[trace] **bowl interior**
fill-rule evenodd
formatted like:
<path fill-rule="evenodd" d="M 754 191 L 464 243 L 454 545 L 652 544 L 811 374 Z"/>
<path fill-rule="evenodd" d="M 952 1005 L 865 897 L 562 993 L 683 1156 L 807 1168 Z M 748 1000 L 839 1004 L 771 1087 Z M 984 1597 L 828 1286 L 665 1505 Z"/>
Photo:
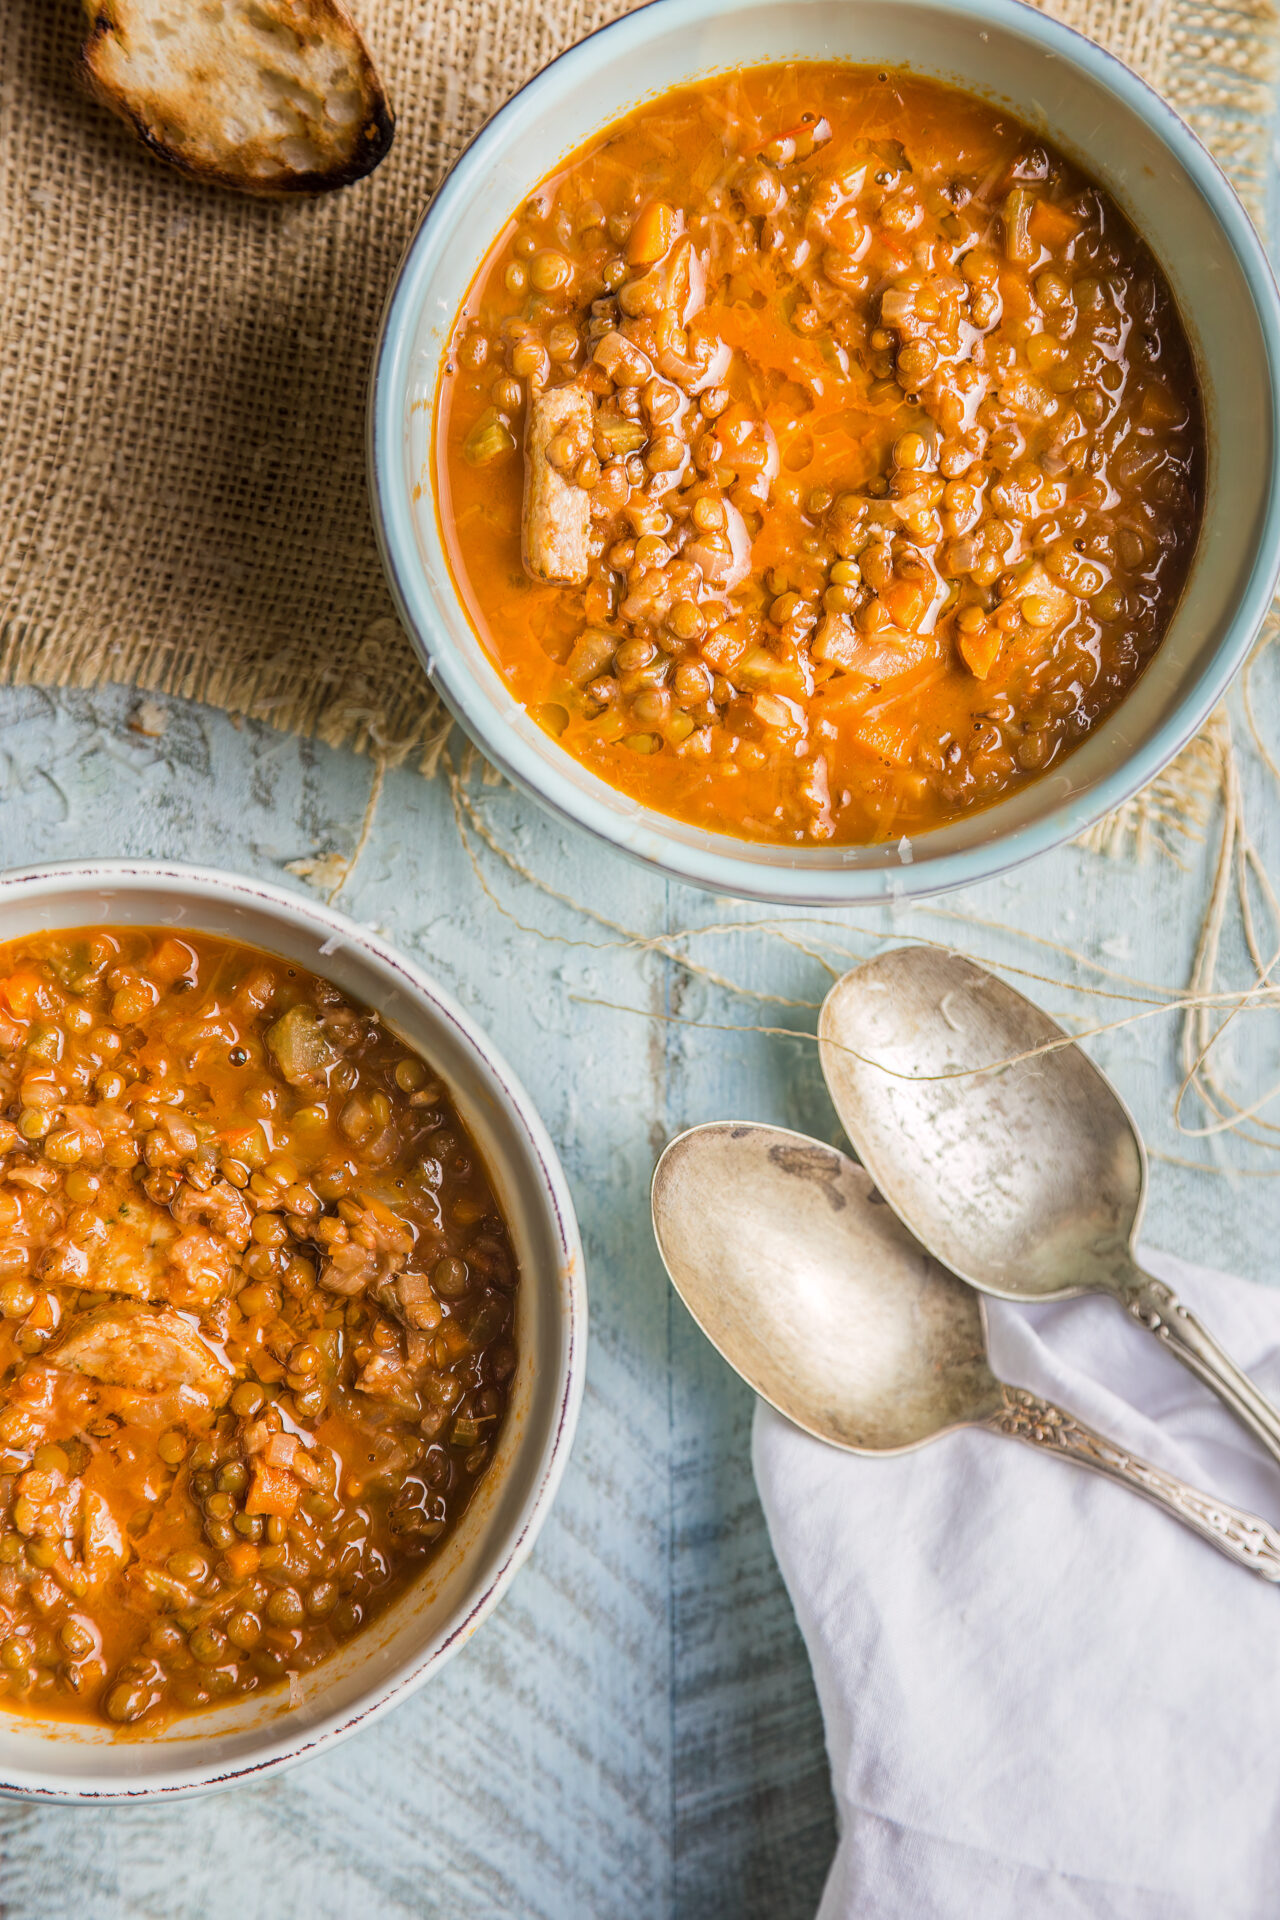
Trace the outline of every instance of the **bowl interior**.
<path fill-rule="evenodd" d="M 1144 84 L 1099 49 L 1011 0 L 680 0 L 634 13 L 553 63 L 494 119 L 458 164 L 412 244 L 387 316 L 372 413 L 374 487 L 385 557 L 404 614 L 434 680 L 466 727 L 507 774 L 559 811 L 632 853 L 697 882 L 764 899 L 847 900 L 968 882 L 1070 835 L 1148 780 L 1196 729 L 1241 661 L 1269 601 L 1276 568 L 1276 297 L 1267 266 L 1242 210 L 1195 139 Z M 793 849 L 753 845 L 670 820 L 616 792 L 561 751 L 516 703 L 491 665 L 456 597 L 436 523 L 431 454 L 432 417 L 441 357 L 454 316 L 491 240 L 533 185 L 583 141 L 650 95 L 710 73 L 791 57 L 906 66 L 1010 108 L 1108 188 L 1152 247 L 1173 288 L 1200 367 L 1210 441 L 1205 527 L 1181 603 L 1157 656 L 1123 703 L 1062 766 L 1000 803 L 915 839 L 906 868 L 896 847 Z"/>
<path fill-rule="evenodd" d="M 177 1721 L 162 1734 L 128 1738 L 54 1719 L 0 1712 L 0 1787 L 68 1794 L 127 1794 L 214 1784 L 312 1750 L 383 1706 L 468 1638 L 524 1555 L 556 1481 L 571 1436 L 579 1379 L 574 1346 L 582 1336 L 581 1258 L 572 1211 L 551 1145 L 504 1066 L 491 1060 L 457 1010 L 393 954 L 370 945 L 355 926 L 254 885 L 184 873 L 58 872 L 0 878 L 0 941 L 45 928 L 93 924 L 185 926 L 253 944 L 319 972 L 381 1015 L 440 1072 L 487 1164 L 513 1237 L 522 1276 L 517 1293 L 518 1371 L 498 1451 L 473 1503 L 421 1578 L 373 1624 L 290 1692 L 283 1690 Z"/>

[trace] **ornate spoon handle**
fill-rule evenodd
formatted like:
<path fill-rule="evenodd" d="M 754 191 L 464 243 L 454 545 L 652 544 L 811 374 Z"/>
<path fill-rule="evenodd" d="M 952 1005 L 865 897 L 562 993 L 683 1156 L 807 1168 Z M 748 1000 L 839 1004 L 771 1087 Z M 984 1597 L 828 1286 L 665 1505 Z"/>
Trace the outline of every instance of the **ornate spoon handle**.
<path fill-rule="evenodd" d="M 1194 1530 L 1236 1563 L 1273 1582 L 1280 1582 L 1280 1536 L 1259 1518 L 1193 1488 L 1172 1475 L 1128 1453 L 1054 1405 L 1023 1389 L 1004 1385 L 1002 1406 L 982 1422 L 987 1428 L 1047 1449 L 1131 1488 Z"/>
<path fill-rule="evenodd" d="M 1181 1362 L 1217 1394 L 1242 1423 L 1246 1425 L 1276 1461 L 1280 1464 L 1280 1414 L 1167 1285 L 1138 1270 L 1137 1282 L 1123 1300 L 1129 1313 L 1160 1340 Z"/>

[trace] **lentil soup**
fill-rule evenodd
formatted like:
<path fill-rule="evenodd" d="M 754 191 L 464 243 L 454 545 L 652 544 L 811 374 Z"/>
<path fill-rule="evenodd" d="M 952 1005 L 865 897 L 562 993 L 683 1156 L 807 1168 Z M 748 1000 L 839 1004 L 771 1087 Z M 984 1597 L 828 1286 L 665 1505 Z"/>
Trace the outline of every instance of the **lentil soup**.
<path fill-rule="evenodd" d="M 254 948 L 187 931 L 84 929 L 28 937 L 0 947 L 0 1703 L 146 1731 L 172 1716 L 270 1687 L 313 1668 L 400 1594 L 461 1516 L 490 1461 L 514 1371 L 514 1252 L 479 1156 L 431 1067 L 329 983 Z"/>
<path fill-rule="evenodd" d="M 458 592 L 485 647 L 514 697 L 582 764 L 641 803 L 713 831 L 765 842 L 866 844 L 921 832 L 996 800 L 1060 761 L 1123 697 L 1156 651 L 1180 593 L 1200 529 L 1204 424 L 1193 359 L 1170 291 L 1152 256 L 1108 195 L 1009 114 L 924 79 L 839 64 L 752 68 L 656 99 L 590 142 L 532 194 L 491 248 L 455 321 L 436 399 L 436 505 Z"/>

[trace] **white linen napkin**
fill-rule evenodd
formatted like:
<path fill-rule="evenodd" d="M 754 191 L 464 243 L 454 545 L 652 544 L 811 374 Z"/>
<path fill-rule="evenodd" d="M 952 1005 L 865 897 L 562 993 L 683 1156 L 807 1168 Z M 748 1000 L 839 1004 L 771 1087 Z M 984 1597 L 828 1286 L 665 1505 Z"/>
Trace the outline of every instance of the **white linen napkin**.
<path fill-rule="evenodd" d="M 823 1920 L 1273 1920 L 1280 1915 L 1280 1592 L 1126 1489 L 1018 1441 L 966 1429 L 898 1458 L 860 1459 L 813 1441 L 761 1402 L 756 1413 L 753 1462 L 770 1534 L 810 1654 L 825 1725 L 841 1837 L 819 1917 Z M 999 1376 L 1053 1400 L 1125 1447 L 1280 1526 L 1280 1473 L 1213 1395 L 1109 1301 L 1093 1296 L 1038 1309 L 988 1302 L 992 1357 Z M 1280 1292 L 1192 1267 L 1170 1255 L 1143 1252 L 1149 1270 L 1169 1283 L 1272 1398 L 1280 1399 Z"/>

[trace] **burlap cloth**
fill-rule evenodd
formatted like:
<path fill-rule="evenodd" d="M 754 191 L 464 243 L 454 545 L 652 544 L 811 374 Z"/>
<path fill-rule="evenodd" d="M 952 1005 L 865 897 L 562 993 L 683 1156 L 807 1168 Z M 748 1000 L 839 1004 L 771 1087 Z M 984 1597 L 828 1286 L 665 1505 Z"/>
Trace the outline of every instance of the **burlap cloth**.
<path fill-rule="evenodd" d="M 137 148 L 124 128 L 80 94 L 72 70 L 83 21 L 79 0 L 4 0 L 0 12 L 0 680 L 49 686 L 118 682 L 164 690 L 429 769 L 444 720 L 395 618 L 376 555 L 365 491 L 363 429 L 367 371 L 381 305 L 407 238 L 454 154 L 503 100 L 559 50 L 628 7 L 628 0 L 354 0 L 399 115 L 392 155 L 365 183 L 317 201 L 274 206 L 186 183 Z M 1053 0 L 1052 11 L 1114 49 L 1164 91 L 1216 153 L 1255 213 L 1263 202 L 1271 22 L 1270 0 Z"/>

